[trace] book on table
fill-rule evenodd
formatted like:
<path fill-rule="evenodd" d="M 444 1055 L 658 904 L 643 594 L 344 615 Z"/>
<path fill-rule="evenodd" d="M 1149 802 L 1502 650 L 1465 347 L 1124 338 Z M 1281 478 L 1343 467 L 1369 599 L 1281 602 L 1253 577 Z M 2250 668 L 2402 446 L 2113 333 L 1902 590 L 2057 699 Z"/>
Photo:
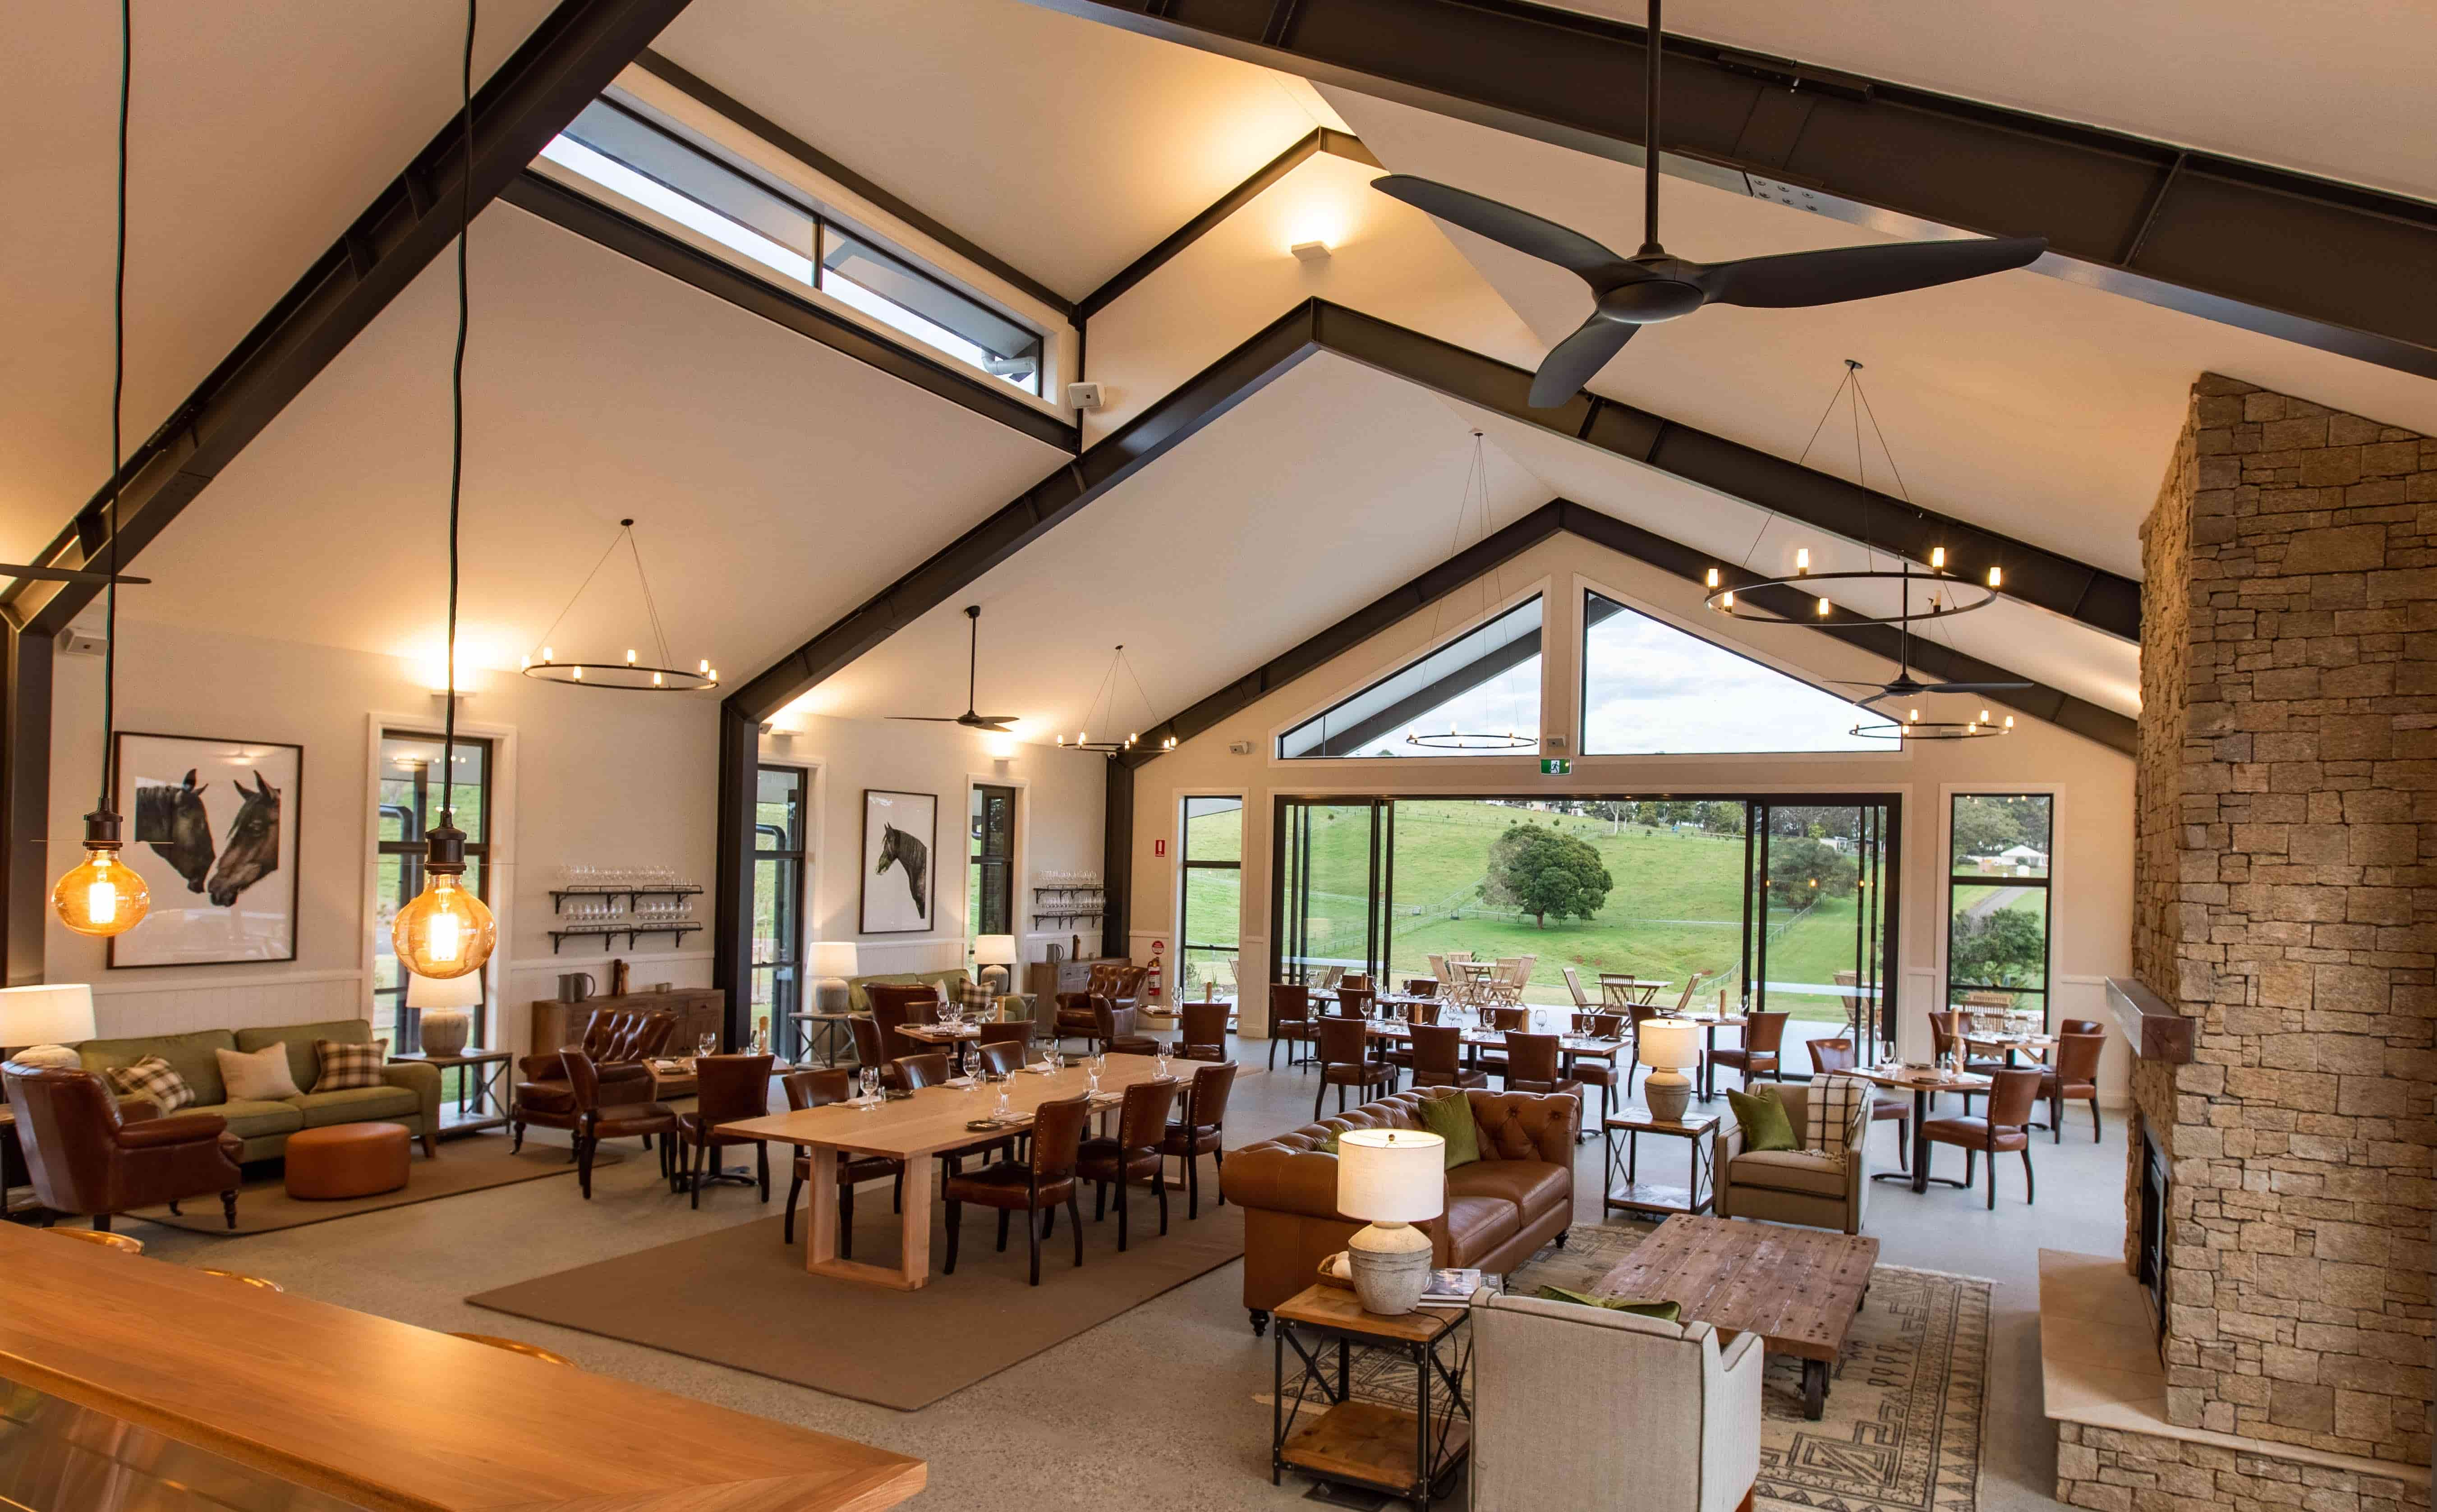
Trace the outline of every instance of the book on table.
<path fill-rule="evenodd" d="M 1433 1270 L 1419 1302 L 1425 1307 L 1458 1308 L 1467 1306 L 1473 1294 L 1484 1284 L 1482 1274 L 1478 1268 L 1446 1268 Z M 1494 1276 L 1489 1283 L 1496 1290 L 1497 1284 Z"/>

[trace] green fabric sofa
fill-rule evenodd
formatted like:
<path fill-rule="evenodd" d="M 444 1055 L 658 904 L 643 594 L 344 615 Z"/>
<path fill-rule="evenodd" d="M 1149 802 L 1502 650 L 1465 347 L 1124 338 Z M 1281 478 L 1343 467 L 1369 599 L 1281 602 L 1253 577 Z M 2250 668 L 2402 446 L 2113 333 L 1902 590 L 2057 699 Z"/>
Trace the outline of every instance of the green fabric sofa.
<path fill-rule="evenodd" d="M 945 982 L 952 994 L 974 977 L 968 969 L 961 967 L 916 973 L 875 974 L 847 978 L 850 1012 L 868 1016 L 873 1008 L 866 988 L 873 984 L 933 986 Z M 1017 1021 L 1028 1019 L 1032 1012 L 1031 998 L 1020 993 L 1008 993 L 997 998 L 997 1009 L 1000 1021 Z"/>
<path fill-rule="evenodd" d="M 374 1037 L 369 1021 L 352 1020 L 84 1042 L 75 1047 L 85 1069 L 97 1073 L 158 1054 L 192 1086 L 197 1100 L 178 1112 L 219 1115 L 243 1142 L 241 1159 L 252 1162 L 282 1155 L 288 1135 L 303 1128 L 368 1121 L 398 1122 L 423 1140 L 426 1155 L 435 1155 L 442 1080 L 436 1067 L 419 1064 L 385 1065 L 383 1086 L 317 1093 L 309 1090 L 319 1072 L 314 1042 L 367 1043 Z M 275 1101 L 227 1099 L 215 1050 L 252 1052 L 284 1042 L 292 1077 L 304 1095 Z"/>

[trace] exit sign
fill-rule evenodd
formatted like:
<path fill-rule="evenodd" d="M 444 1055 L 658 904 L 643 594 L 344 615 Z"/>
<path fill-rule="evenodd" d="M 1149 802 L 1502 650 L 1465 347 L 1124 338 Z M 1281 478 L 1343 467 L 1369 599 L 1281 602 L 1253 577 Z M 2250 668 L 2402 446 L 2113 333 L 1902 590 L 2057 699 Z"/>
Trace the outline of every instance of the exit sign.
<path fill-rule="evenodd" d="M 1539 765 L 1542 775 L 1569 775 L 1570 771 L 1570 760 L 1564 758 L 1541 758 Z"/>

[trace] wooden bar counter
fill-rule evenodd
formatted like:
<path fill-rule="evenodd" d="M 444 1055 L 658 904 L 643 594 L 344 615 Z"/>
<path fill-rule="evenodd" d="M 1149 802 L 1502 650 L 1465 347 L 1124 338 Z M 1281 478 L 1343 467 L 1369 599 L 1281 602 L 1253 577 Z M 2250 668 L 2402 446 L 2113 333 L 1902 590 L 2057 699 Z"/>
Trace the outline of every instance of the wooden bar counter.
<path fill-rule="evenodd" d="M 279 1485 L 230 1499 L 235 1504 L 341 1506 L 407 1512 L 863 1512 L 902 1503 L 926 1484 L 923 1461 L 327 1304 L 249 1287 L 163 1261 L 117 1255 L 19 1226 L 0 1224 L 0 1407 L 12 1409 L 18 1433 L 42 1409 L 33 1393 L 56 1399 L 54 1416 L 99 1415 Z M 289 1486 L 312 1494 L 281 1501 Z M 12 1423 L 0 1419 L 0 1450 Z"/>

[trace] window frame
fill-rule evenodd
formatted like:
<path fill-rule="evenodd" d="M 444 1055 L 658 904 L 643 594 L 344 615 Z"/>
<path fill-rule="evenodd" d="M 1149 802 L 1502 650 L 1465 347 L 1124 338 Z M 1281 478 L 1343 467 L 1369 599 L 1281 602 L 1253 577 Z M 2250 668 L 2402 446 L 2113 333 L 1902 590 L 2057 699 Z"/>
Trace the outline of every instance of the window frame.
<path fill-rule="evenodd" d="M 1249 840 L 1249 794 L 1238 790 L 1218 792 L 1186 792 L 1178 794 L 1176 926 L 1178 972 L 1176 1002 L 1185 1001 L 1184 976 L 1187 963 L 1196 950 L 1231 952 L 1240 963 L 1244 940 L 1242 895 L 1243 853 Z M 1231 944 L 1195 944 L 1189 936 L 1191 884 L 1195 871 L 1235 871 L 1237 902 L 1234 923 L 1236 941 Z M 1236 858 L 1196 859 L 1190 849 L 1194 802 L 1210 800 L 1233 800 L 1238 817 Z M 1233 985 L 1239 997 L 1242 986 L 1240 976 Z"/>
<path fill-rule="evenodd" d="M 794 886 L 786 889 L 789 918 L 780 923 L 779 939 L 784 947 L 774 959 L 748 961 L 746 996 L 749 1015 L 755 1003 L 754 981 L 764 970 L 772 973 L 768 1011 L 774 1021 L 774 1029 L 800 1006 L 802 983 L 801 972 L 806 917 L 813 795 L 813 772 L 810 767 L 757 760 L 755 807 L 752 828 L 752 874 L 758 883 L 761 862 L 775 861 L 783 868 L 792 863 Z M 795 778 L 796 848 L 766 848 L 762 842 L 769 827 L 759 822 L 760 780 L 763 773 L 783 773 Z"/>
<path fill-rule="evenodd" d="M 1020 937 L 1026 932 L 1015 925 L 1017 898 L 1016 869 L 1022 811 L 1022 789 L 1011 783 L 973 781 L 968 783 L 967 915 L 964 935 L 969 944 L 984 934 L 1005 934 Z M 993 856 L 985 853 L 986 835 L 972 833 L 975 822 L 987 826 L 987 805 L 993 798 L 1004 799 L 1008 817 L 1004 854 Z M 998 929 L 987 928 L 989 911 L 983 903 L 995 866 L 998 888 L 1003 892 L 1003 925 Z M 977 802 L 986 809 L 977 819 L 973 811 Z"/>
<path fill-rule="evenodd" d="M 425 800 L 433 795 L 428 766 L 417 769 L 415 809 L 400 820 L 406 836 L 393 841 L 380 836 L 381 823 L 392 806 L 379 801 L 384 778 L 378 766 L 380 746 L 391 739 L 443 744 L 446 732 L 394 726 L 381 720 L 376 728 L 372 820 L 375 839 L 371 882 L 377 925 L 380 902 L 380 860 L 389 855 L 401 856 L 399 907 L 421 892 L 428 842 L 424 837 L 434 813 Z M 479 792 L 481 835 L 467 834 L 465 849 L 476 880 L 474 894 L 494 908 L 494 840 L 500 737 L 460 732 L 454 737 L 457 747 L 482 748 L 481 782 L 454 784 Z M 391 988 L 377 984 L 379 936 L 368 941 L 374 979 L 368 982 L 371 1022 L 377 1025 L 383 998 L 392 998 L 392 1034 L 404 1041 L 405 978 Z M 483 1001 L 475 1009 L 468 1045 L 475 1048 L 490 1047 L 493 1003 L 487 971 L 483 977 Z M 403 1054 L 407 1046 L 393 1046 Z"/>
<path fill-rule="evenodd" d="M 1943 850 L 1945 893 L 1939 954 L 1940 1009 L 1956 1010 L 1955 995 L 1958 991 L 2002 992 L 2039 997 L 2042 1032 L 2051 1032 L 2054 1024 L 2056 921 L 2054 915 L 2060 794 L 2056 788 L 2031 785 L 1994 790 L 1976 786 L 1950 786 L 1942 790 L 1945 801 L 1940 839 Z M 1954 832 L 1956 805 L 1965 799 L 2040 799 L 2048 802 L 2048 860 L 2043 876 L 2003 878 L 2005 886 L 2035 888 L 2043 894 L 2041 914 L 2043 933 L 2041 985 L 2035 990 L 1994 984 L 1957 982 L 1953 976 L 1955 889 L 1957 885 L 1989 886 L 1989 873 L 1961 873 L 1955 870 Z"/>
<path fill-rule="evenodd" d="M 1453 631 L 1399 659 L 1392 667 L 1349 691 L 1334 694 L 1271 731 L 1268 759 L 1274 765 L 1297 765 L 1315 763 L 1385 760 L 1440 762 L 1461 761 L 1537 762 L 1545 751 L 1545 730 L 1549 707 L 1548 668 L 1554 586 L 1545 578 L 1519 589 L 1507 599 L 1484 609 Z M 1330 713 L 1387 685 L 1417 666 L 1537 602 L 1539 606 L 1540 674 L 1530 734 L 1534 745 L 1510 750 L 1436 751 L 1426 748 L 1415 754 L 1382 757 L 1369 752 L 1292 754 L 1285 748 L 1289 737 L 1327 717 Z"/>

